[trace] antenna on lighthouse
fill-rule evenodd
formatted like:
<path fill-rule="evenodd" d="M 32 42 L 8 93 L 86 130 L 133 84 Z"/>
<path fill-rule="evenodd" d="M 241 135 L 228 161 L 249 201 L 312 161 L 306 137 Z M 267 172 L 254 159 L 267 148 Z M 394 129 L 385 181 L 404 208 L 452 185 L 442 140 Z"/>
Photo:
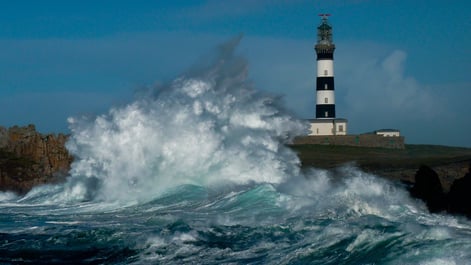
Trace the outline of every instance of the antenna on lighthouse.
<path fill-rule="evenodd" d="M 321 13 L 317 15 L 319 16 L 323 19 L 322 20 L 326 21 L 329 16 L 330 18 L 331 14 L 325 13 Z"/>

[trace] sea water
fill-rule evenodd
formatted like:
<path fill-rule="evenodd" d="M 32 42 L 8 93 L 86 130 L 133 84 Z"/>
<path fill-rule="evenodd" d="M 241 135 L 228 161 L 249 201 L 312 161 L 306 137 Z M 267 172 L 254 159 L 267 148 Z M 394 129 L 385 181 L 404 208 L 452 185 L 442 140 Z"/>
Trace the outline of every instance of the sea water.
<path fill-rule="evenodd" d="M 299 157 L 286 145 L 297 135 L 306 134 L 308 126 L 285 111 L 277 98 L 255 89 L 247 78 L 247 65 L 244 59 L 233 54 L 234 42 L 219 47 L 219 53 L 209 65 L 187 72 L 167 85 L 142 91 L 129 104 L 111 109 L 108 113 L 95 117 L 77 117 L 68 119 L 72 133 L 66 147 L 75 157 L 66 183 L 40 186 L 23 196 L 0 192 L 0 264 L 314 264 L 471 264 L 471 223 L 464 218 L 428 213 L 423 203 L 411 198 L 401 185 L 361 171 L 347 164 L 334 172 L 312 168 L 301 170 Z"/>

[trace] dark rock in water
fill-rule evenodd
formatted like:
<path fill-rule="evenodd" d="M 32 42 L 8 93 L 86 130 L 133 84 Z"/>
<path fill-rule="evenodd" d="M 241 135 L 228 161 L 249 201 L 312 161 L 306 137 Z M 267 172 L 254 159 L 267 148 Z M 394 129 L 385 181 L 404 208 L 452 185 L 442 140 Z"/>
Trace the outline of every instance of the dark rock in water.
<path fill-rule="evenodd" d="M 471 164 L 469 164 L 468 171 L 463 178 L 455 179 L 450 188 L 448 193 L 444 192 L 439 176 L 434 170 L 427 166 L 421 166 L 415 176 L 415 183 L 406 182 L 405 184 L 410 187 L 409 190 L 411 195 L 416 198 L 423 200 L 426 204 L 430 212 L 438 212 L 445 211 L 451 214 L 462 215 L 471 218 Z"/>
<path fill-rule="evenodd" d="M 415 182 L 410 191 L 411 195 L 416 198 L 422 199 L 426 204 L 430 212 L 438 212 L 442 211 L 446 209 L 446 197 L 443 190 L 438 174 L 434 170 L 427 166 L 421 165 L 415 176 Z"/>
<path fill-rule="evenodd" d="M 34 125 L 22 127 L 15 126 L 8 129 L 0 126 L 0 191 L 14 191 L 20 193 L 26 193 L 33 187 L 37 185 L 57 182 L 63 180 L 70 168 L 72 158 L 65 147 L 67 136 L 62 134 L 55 135 L 51 134 L 44 135 L 37 132 Z"/>
<path fill-rule="evenodd" d="M 471 218 L 471 164 L 470 169 L 468 173 L 462 178 L 455 180 L 452 185 L 448 194 L 448 212 L 455 214 L 461 214 Z"/>

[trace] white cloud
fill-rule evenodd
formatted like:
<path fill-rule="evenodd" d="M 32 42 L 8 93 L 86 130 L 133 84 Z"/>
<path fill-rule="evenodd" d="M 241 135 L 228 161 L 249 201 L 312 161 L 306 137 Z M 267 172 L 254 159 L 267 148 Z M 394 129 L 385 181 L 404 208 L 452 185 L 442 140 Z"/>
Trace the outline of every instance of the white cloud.
<path fill-rule="evenodd" d="M 407 120 L 430 119 L 435 117 L 442 112 L 442 107 L 438 103 L 427 86 L 419 83 L 416 79 L 405 75 L 404 70 L 407 56 L 405 52 L 400 50 L 394 50 L 383 59 L 368 54 L 367 52 L 351 54 L 348 60 L 349 64 L 342 67 L 345 72 L 340 72 L 343 77 L 339 78 L 341 86 L 346 89 L 345 100 L 348 114 L 377 119 L 381 117 L 387 120 L 395 120 L 400 117 L 401 120 Z"/>

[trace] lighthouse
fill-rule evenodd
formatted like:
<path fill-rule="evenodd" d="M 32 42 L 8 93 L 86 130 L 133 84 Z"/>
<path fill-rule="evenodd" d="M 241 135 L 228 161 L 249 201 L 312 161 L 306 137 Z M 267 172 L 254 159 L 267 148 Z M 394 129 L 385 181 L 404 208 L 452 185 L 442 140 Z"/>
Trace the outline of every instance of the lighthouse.
<path fill-rule="evenodd" d="M 347 135 L 347 119 L 336 118 L 334 76 L 334 64 L 333 64 L 335 45 L 333 42 L 333 38 L 332 27 L 328 21 L 329 14 L 320 14 L 321 22 L 317 29 L 317 42 L 315 45 L 315 49 L 317 57 L 316 99 L 316 104 L 315 119 L 310 120 L 311 126 L 311 131 L 310 135 Z"/>

